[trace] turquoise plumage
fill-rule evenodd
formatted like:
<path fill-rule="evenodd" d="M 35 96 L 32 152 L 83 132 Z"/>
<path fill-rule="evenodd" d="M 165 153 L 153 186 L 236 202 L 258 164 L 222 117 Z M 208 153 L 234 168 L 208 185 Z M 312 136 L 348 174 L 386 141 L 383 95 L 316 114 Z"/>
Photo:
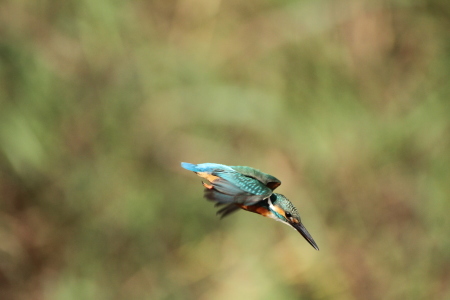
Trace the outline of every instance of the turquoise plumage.
<path fill-rule="evenodd" d="M 229 166 L 213 163 L 193 164 L 182 162 L 181 166 L 186 169 L 194 172 L 201 177 L 207 179 L 208 183 L 202 182 L 205 188 L 204 197 L 212 201 L 216 202 L 216 206 L 225 206 L 218 211 L 222 218 L 240 209 L 252 212 L 274 219 L 294 228 L 317 250 L 319 249 L 316 243 L 302 223 L 299 213 L 292 203 L 285 196 L 272 192 L 282 183 L 277 178 L 253 168 L 244 166 Z"/>

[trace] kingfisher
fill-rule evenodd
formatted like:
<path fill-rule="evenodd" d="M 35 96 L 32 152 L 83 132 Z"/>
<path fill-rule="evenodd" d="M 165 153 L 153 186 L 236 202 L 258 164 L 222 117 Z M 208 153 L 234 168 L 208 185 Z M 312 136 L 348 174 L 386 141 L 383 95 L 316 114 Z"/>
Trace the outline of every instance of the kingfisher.
<path fill-rule="evenodd" d="M 259 214 L 266 217 L 279 221 L 297 230 L 306 240 L 309 244 L 317 250 L 319 250 L 318 246 L 301 221 L 300 215 L 292 203 L 283 195 L 273 192 L 282 182 L 273 176 L 247 166 L 229 166 L 221 164 L 211 163 L 194 164 L 183 162 L 180 165 L 185 169 L 195 172 L 199 176 L 207 180 L 209 182 L 201 182 L 205 188 L 203 197 L 216 203 L 216 207 L 224 206 L 216 212 L 222 218 L 240 209 Z"/>

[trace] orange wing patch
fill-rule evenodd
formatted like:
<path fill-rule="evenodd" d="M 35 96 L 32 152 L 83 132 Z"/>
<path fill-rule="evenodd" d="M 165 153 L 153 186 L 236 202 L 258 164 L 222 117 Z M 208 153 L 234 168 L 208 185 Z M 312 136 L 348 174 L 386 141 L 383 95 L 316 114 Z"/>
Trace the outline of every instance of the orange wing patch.
<path fill-rule="evenodd" d="M 206 172 L 197 172 L 196 174 L 201 177 L 206 179 L 210 182 L 213 183 L 215 181 L 219 179 L 219 177 Z"/>

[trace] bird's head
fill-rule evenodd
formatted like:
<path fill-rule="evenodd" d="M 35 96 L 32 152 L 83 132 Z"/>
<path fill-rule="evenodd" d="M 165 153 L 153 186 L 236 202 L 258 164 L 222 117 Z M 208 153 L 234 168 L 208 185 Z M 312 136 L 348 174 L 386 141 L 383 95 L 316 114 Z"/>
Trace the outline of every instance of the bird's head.
<path fill-rule="evenodd" d="M 268 216 L 278 221 L 282 222 L 295 229 L 307 240 L 309 244 L 317 250 L 320 250 L 312 237 L 301 222 L 300 216 L 297 210 L 291 202 L 284 196 L 280 194 L 275 193 L 270 196 L 268 200 L 269 210 L 272 213 Z"/>

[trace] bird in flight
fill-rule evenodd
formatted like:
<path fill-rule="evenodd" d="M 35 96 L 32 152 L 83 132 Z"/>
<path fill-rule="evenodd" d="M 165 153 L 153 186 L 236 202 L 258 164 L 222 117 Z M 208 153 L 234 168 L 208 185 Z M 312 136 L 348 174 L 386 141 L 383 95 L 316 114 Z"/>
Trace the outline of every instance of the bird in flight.
<path fill-rule="evenodd" d="M 185 169 L 195 172 L 199 176 L 207 180 L 208 182 L 202 182 L 205 188 L 204 197 L 212 201 L 216 202 L 216 206 L 224 206 L 217 212 L 222 218 L 240 209 L 256 213 L 283 223 L 295 229 L 306 239 L 309 244 L 317 250 L 319 249 L 316 243 L 302 223 L 299 213 L 292 203 L 283 195 L 273 192 L 282 182 L 273 176 L 247 166 L 230 166 L 212 163 L 194 164 L 183 162 L 180 164 Z"/>

